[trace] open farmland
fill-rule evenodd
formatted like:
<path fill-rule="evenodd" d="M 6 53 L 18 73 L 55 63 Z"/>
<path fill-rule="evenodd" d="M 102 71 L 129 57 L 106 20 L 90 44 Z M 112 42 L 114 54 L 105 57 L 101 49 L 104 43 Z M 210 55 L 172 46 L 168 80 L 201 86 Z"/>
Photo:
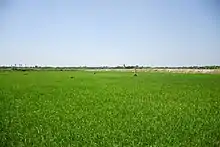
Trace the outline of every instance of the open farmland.
<path fill-rule="evenodd" d="M 97 72 L 97 73 L 81 71 L 50 71 L 14 72 L 6 71 L 0 73 L 0 146 L 61 146 L 107 146 L 111 147 L 118 146 L 220 146 L 220 75 L 200 74 L 150 73 L 146 72 L 140 73 L 135 77 L 129 72 Z"/>

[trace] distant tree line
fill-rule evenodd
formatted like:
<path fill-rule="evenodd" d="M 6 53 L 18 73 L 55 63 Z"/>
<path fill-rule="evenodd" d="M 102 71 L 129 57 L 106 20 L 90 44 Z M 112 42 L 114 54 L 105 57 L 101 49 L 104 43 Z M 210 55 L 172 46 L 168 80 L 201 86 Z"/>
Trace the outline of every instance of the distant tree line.
<path fill-rule="evenodd" d="M 43 66 L 39 66 L 35 65 L 37 66 L 26 67 L 18 66 L 0 66 L 0 70 L 6 70 L 21 71 L 25 71 L 42 70 L 57 70 L 61 71 L 66 70 L 74 70 L 91 69 L 220 69 L 220 66 L 191 66 L 185 67 L 187 66 L 179 67 L 158 67 L 140 66 L 136 65 L 136 66 L 131 65 L 127 66 L 123 65 L 124 66 L 119 66 L 111 67 L 109 66 L 93 67 L 82 66 L 78 67 L 57 67 Z"/>

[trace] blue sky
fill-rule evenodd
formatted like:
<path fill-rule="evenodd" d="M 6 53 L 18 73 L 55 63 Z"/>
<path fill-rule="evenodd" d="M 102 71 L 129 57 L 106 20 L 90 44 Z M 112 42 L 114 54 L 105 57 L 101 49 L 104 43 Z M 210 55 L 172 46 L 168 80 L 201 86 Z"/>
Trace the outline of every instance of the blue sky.
<path fill-rule="evenodd" d="M 36 0 L 32 1 L 28 0 L 8 0 L 0 5 L 0 65 L 8 65 L 21 64 L 32 65 L 55 66 L 111 66 L 124 65 L 165 66 L 215 65 L 220 65 L 220 3 L 216 0 L 116 0 L 47 0 Z"/>

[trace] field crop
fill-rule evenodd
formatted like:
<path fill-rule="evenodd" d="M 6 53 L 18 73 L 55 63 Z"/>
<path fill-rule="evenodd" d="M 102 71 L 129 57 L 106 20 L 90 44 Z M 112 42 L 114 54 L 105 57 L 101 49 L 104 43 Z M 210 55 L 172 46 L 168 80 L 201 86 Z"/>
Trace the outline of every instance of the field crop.
<path fill-rule="evenodd" d="M 92 147 L 98 146 L 102 147 L 107 146 L 111 147 L 122 146 L 220 146 L 220 75 L 202 74 L 148 73 L 140 73 L 135 78 L 132 73 L 124 72 L 98 72 L 94 75 L 93 72 L 73 71 L 57 71 L 7 72 L 0 72 L 0 146 L 34 146 L 38 147 L 45 146 L 85 146 Z"/>

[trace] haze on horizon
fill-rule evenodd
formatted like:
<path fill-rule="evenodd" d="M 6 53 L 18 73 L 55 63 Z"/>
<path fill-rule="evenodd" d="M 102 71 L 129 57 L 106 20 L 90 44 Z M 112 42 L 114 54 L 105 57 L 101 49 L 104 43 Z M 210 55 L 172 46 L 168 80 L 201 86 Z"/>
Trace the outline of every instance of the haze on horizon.
<path fill-rule="evenodd" d="M 153 66 L 169 66 L 220 65 L 220 2 L 217 0 L 186 0 L 182 1 L 170 0 L 82 0 L 55 0 L 51 1 L 39 0 L 35 1 L 25 0 L 20 1 L 14 0 L 2 0 L 0 4 L 0 65 L 10 65 L 19 64 L 49 66 L 116 66 L 125 64 L 128 65 Z"/>

